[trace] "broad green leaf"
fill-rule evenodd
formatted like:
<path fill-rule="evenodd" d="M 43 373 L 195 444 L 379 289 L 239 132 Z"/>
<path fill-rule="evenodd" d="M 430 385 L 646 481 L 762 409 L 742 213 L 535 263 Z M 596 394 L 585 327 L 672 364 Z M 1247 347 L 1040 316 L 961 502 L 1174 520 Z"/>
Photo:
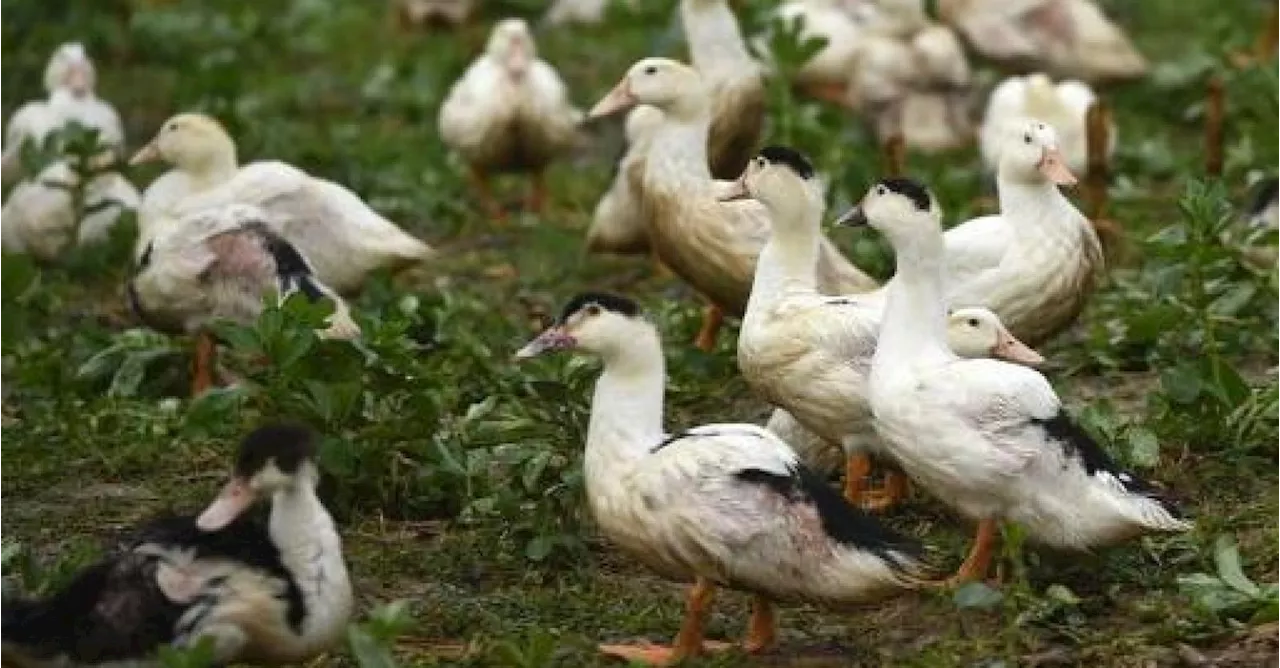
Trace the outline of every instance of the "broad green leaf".
<path fill-rule="evenodd" d="M 1003 599 L 1003 594 L 999 591 L 982 582 L 971 582 L 963 585 L 956 590 L 953 595 L 953 601 L 959 609 L 974 609 L 989 610 L 1000 604 Z"/>
<path fill-rule="evenodd" d="M 1165 394 L 1173 401 L 1180 404 L 1189 404 L 1200 396 L 1203 386 L 1197 365 L 1184 363 L 1162 371 L 1160 375 L 1161 386 Z"/>
<path fill-rule="evenodd" d="M 350 650 L 358 665 L 362 668 L 397 668 L 398 664 L 385 646 L 374 638 L 364 628 L 354 625 L 348 628 L 347 639 Z"/>
<path fill-rule="evenodd" d="M 1143 468 L 1153 468 L 1159 463 L 1160 451 L 1160 446 L 1157 436 L 1148 429 L 1141 427 L 1134 427 L 1128 430 L 1129 456 L 1134 465 Z"/>
<path fill-rule="evenodd" d="M 527 558 L 533 561 L 543 561 L 550 553 L 553 546 L 553 538 L 543 535 L 539 535 L 531 539 L 526 545 L 525 554 Z"/>
<path fill-rule="evenodd" d="M 1219 535 L 1215 542 L 1214 556 L 1219 578 L 1226 584 L 1241 593 L 1256 598 L 1261 592 L 1260 588 L 1245 575 L 1242 569 L 1238 549 L 1233 539 L 1226 535 Z"/>
<path fill-rule="evenodd" d="M 1053 584 L 1048 587 L 1045 592 L 1046 597 L 1065 605 L 1076 606 L 1082 601 L 1074 592 L 1064 585 L 1058 584 Z"/>

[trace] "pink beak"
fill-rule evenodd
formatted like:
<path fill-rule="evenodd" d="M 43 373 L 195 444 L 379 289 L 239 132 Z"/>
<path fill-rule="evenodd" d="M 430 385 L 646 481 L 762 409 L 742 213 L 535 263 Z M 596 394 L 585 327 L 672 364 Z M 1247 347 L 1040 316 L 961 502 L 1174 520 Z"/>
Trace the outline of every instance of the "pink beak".
<path fill-rule="evenodd" d="M 723 187 L 717 194 L 717 201 L 725 202 L 750 199 L 751 195 L 745 183 L 745 172 L 744 175 L 738 179 L 729 183 L 729 185 Z"/>
<path fill-rule="evenodd" d="M 629 81 L 624 79 L 589 111 L 588 118 L 597 118 L 609 115 L 634 107 L 638 102 L 637 98 L 631 93 Z"/>
<path fill-rule="evenodd" d="M 153 141 L 136 152 L 129 161 L 129 165 L 135 165 L 147 162 L 158 160 L 162 157 L 156 143 Z"/>
<path fill-rule="evenodd" d="M 197 528 L 203 531 L 217 531 L 228 525 L 252 506 L 255 500 L 255 493 L 244 480 L 233 477 L 223 488 L 216 499 L 203 511 L 196 521 Z"/>
<path fill-rule="evenodd" d="M 1055 184 L 1063 186 L 1071 186 L 1077 184 L 1077 179 L 1066 165 L 1062 155 L 1057 148 L 1045 148 L 1042 157 L 1037 166 L 1042 175 Z"/>
<path fill-rule="evenodd" d="M 66 83 L 68 88 L 77 95 L 82 95 L 90 91 L 92 79 L 91 73 L 89 67 L 85 64 L 72 64 L 67 73 Z"/>
<path fill-rule="evenodd" d="M 522 42 L 516 42 L 511 44 L 511 49 L 507 56 L 505 63 L 507 69 L 509 73 L 518 78 L 523 76 L 528 70 L 531 64 L 531 59 L 528 47 Z"/>
<path fill-rule="evenodd" d="M 571 348 L 576 344 L 575 339 L 560 325 L 553 325 L 525 345 L 513 355 L 513 360 L 518 361 L 535 357 L 546 352 Z"/>
<path fill-rule="evenodd" d="M 1022 342 L 1007 331 L 1002 328 L 998 335 L 997 342 L 991 352 L 993 357 L 1011 362 L 1034 367 L 1042 363 L 1044 359 L 1039 353 Z"/>

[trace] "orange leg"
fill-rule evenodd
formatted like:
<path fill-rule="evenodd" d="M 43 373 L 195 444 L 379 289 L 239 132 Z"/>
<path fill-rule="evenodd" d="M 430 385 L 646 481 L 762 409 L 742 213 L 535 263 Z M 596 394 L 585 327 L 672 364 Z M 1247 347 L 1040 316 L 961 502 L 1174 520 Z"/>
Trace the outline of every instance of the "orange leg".
<path fill-rule="evenodd" d="M 210 334 L 202 331 L 196 336 L 192 386 L 192 396 L 198 396 L 213 386 L 213 367 L 215 363 L 216 349 L 216 342 Z"/>
<path fill-rule="evenodd" d="M 703 639 L 705 621 L 715 589 L 714 585 L 702 578 L 698 578 L 688 595 L 685 618 L 680 631 L 671 647 L 650 644 L 632 645 L 600 645 L 598 649 L 603 654 L 646 665 L 663 666 L 674 664 L 689 656 L 694 656 L 706 651 L 727 649 L 729 645 L 722 643 L 706 643 Z"/>
<path fill-rule="evenodd" d="M 716 338 L 724 320 L 724 311 L 717 305 L 711 304 L 704 312 L 703 325 L 695 340 L 695 346 L 704 351 L 711 352 L 715 346 Z"/>
<path fill-rule="evenodd" d="M 985 579 L 990 567 L 997 528 L 996 520 L 987 518 L 979 521 L 973 545 L 967 557 L 957 572 L 947 580 L 945 584 L 952 586 Z"/>
<path fill-rule="evenodd" d="M 846 471 L 844 489 L 844 495 L 847 501 L 854 505 L 860 505 L 865 491 L 864 482 L 871 469 L 870 458 L 865 454 L 860 453 L 849 456 L 846 463 Z"/>
<path fill-rule="evenodd" d="M 807 85 L 802 88 L 802 92 L 809 97 L 822 101 L 844 107 L 849 107 L 850 105 L 847 86 L 838 84 L 829 84 L 813 84 Z"/>
<path fill-rule="evenodd" d="M 750 653 L 762 653 L 772 650 L 777 644 L 777 621 L 773 604 L 770 600 L 760 595 L 753 596 L 752 613 L 748 625 L 748 632 L 743 644 L 744 649 Z"/>
<path fill-rule="evenodd" d="M 868 492 L 864 494 L 863 499 L 860 505 L 864 510 L 882 511 L 903 501 L 909 492 L 909 480 L 901 471 L 890 469 L 885 471 L 885 481 L 883 490 Z"/>
<path fill-rule="evenodd" d="M 483 212 L 495 220 L 500 222 L 505 220 L 505 212 L 502 206 L 494 197 L 489 187 L 488 177 L 480 168 L 472 166 L 470 172 L 472 185 L 477 194 L 480 207 Z"/>
<path fill-rule="evenodd" d="M 544 210 L 547 198 L 545 178 L 545 174 L 541 171 L 536 171 L 532 178 L 532 186 L 526 201 L 526 209 L 531 212 L 541 214 Z"/>

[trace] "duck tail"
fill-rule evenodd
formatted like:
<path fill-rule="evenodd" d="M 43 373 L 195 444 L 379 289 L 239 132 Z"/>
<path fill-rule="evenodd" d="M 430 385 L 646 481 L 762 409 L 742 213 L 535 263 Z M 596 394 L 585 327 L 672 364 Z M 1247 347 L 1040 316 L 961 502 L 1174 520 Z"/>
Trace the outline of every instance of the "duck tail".
<path fill-rule="evenodd" d="M 99 593 L 107 586 L 111 567 L 110 562 L 102 561 L 81 572 L 69 585 L 48 598 L 38 599 L 17 595 L 0 598 L 0 639 L 6 647 L 13 646 L 25 649 L 35 655 L 52 655 L 66 652 L 74 640 L 73 635 L 84 631 L 85 627 L 92 623 L 91 614 Z"/>

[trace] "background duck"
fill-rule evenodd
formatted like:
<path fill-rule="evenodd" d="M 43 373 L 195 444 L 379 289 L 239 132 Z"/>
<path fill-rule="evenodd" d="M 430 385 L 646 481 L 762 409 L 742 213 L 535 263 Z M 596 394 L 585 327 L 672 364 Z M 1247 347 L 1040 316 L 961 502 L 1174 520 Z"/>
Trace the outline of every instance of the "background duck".
<path fill-rule="evenodd" d="M 1017 124 L 1028 119 L 1037 119 L 1050 125 L 1058 132 L 1059 146 L 1068 168 L 1077 173 L 1086 171 L 1088 159 L 1087 150 L 1086 117 L 1090 108 L 1097 100 L 1097 96 L 1087 84 L 1077 80 L 1066 80 L 1055 84 L 1046 74 L 1036 73 L 1031 75 L 1009 77 L 998 84 L 989 96 L 980 131 L 980 148 L 984 164 L 993 172 L 997 167 L 1001 149 L 1010 134 L 1019 131 Z M 1109 140 L 1106 152 L 1108 159 L 1114 154 L 1117 140 L 1115 123 L 1111 122 L 1107 128 Z"/>
<path fill-rule="evenodd" d="M 652 136 L 662 121 L 662 112 L 653 106 L 639 105 L 628 113 L 625 123 L 625 145 L 623 154 L 617 162 L 610 187 L 596 205 L 586 238 L 586 251 L 622 254 L 644 254 L 650 250 L 646 220 L 639 191 L 643 184 L 644 160 Z"/>
<path fill-rule="evenodd" d="M 801 464 L 787 445 L 766 430 L 751 424 L 710 424 L 668 435 L 663 428 L 665 369 L 659 334 L 630 299 L 599 293 L 585 293 L 570 300 L 555 323 L 516 353 L 519 359 L 558 349 L 576 349 L 599 357 L 604 365 L 594 393 L 583 463 L 588 504 L 602 531 L 618 546 L 667 578 L 694 582 L 682 628 L 672 647 L 612 645 L 600 647 L 604 653 L 661 666 L 703 651 L 703 628 L 714 588 L 727 587 L 753 593 L 753 610 L 744 647 L 752 652 L 772 649 L 777 639 L 774 601 L 798 600 L 830 604 L 853 604 L 915 587 L 921 568 L 914 541 L 898 535 L 844 502 Z"/>
<path fill-rule="evenodd" d="M 9 194 L 0 211 L 0 238 L 6 251 L 29 254 L 42 260 L 52 261 L 73 245 L 87 245 L 105 241 L 123 212 L 136 210 L 140 202 L 140 195 L 134 186 L 119 172 L 102 172 L 92 176 L 82 185 L 80 176 L 65 159 L 50 163 L 37 177 L 19 182 Z M 81 216 L 78 220 L 74 191 L 81 187 Z"/>
<path fill-rule="evenodd" d="M 206 115 L 187 113 L 167 119 L 154 139 L 134 155 L 131 164 L 163 159 L 175 168 L 157 179 L 145 190 L 139 212 L 139 238 L 135 252 L 140 255 L 150 241 L 175 222 L 191 212 L 238 203 L 256 206 L 266 211 L 273 230 L 299 248 L 323 283 L 343 294 L 357 291 L 371 272 L 380 269 L 399 269 L 430 258 L 432 249 L 368 207 L 356 194 L 336 183 L 312 176 L 282 161 L 259 161 L 239 166 L 235 143 L 218 122 Z"/>
<path fill-rule="evenodd" d="M 1025 528 L 1030 539 L 1058 548 L 1082 550 L 1122 541 L 1149 531 L 1185 531 L 1191 528 L 1151 485 L 1119 467 L 1067 414 L 1058 397 L 1043 375 L 1024 366 L 988 359 L 961 359 L 946 346 L 946 322 L 944 245 L 936 203 L 925 187 L 906 179 L 887 179 L 874 186 L 846 221 L 869 224 L 887 237 L 898 258 L 897 276 L 889 286 L 884 320 L 871 367 L 869 392 L 876 430 L 886 442 L 893 457 L 915 481 L 980 524 L 973 547 L 954 579 L 959 582 L 986 577 L 998 519 L 1013 521 Z"/>
<path fill-rule="evenodd" d="M 708 159 L 712 176 L 719 179 L 735 179 L 756 150 L 763 129 L 766 107 L 763 71 L 748 50 L 737 21 L 726 0 L 680 0 L 680 16 L 690 54 L 690 62 L 701 75 L 712 97 L 712 116 L 708 140 Z"/>
<path fill-rule="evenodd" d="M 167 517 L 141 527 L 123 549 L 80 572 L 66 587 L 45 600 L 4 600 L 0 634 L 6 661 L 20 666 L 97 664 L 151 659 L 162 646 L 191 647 L 206 638 L 212 641 L 213 662 L 299 663 L 340 643 L 353 607 L 353 595 L 338 534 L 332 519 L 315 493 L 318 477 L 315 436 L 304 427 L 271 424 L 253 431 L 241 442 L 230 480 L 200 516 Z M 270 517 L 265 528 L 244 515 L 257 501 L 270 502 Z"/>
<path fill-rule="evenodd" d="M 145 323 L 161 331 L 197 334 L 193 382 L 193 396 L 211 386 L 216 345 L 206 326 L 219 319 L 225 319 L 251 324 L 263 310 L 264 298 L 275 293 L 280 299 L 299 291 L 311 299 L 329 298 L 335 307 L 323 336 L 350 339 L 361 333 L 343 299 L 316 277 L 307 258 L 298 248 L 272 231 L 268 213 L 250 205 L 231 205 L 207 209 L 189 215 L 148 244 L 140 260 L 136 275 L 128 282 L 127 293 L 131 307 Z"/>
<path fill-rule="evenodd" d="M 860 40 L 865 33 L 866 10 L 871 6 L 864 0 L 791 0 L 778 6 L 773 15 L 787 24 L 800 20 L 802 26 L 799 34 L 802 39 L 825 39 L 824 46 L 795 72 L 792 84 L 807 96 L 839 105 L 845 105 L 850 73 L 859 54 Z M 756 43 L 759 50 L 767 52 L 767 43 L 763 40 Z"/>
<path fill-rule="evenodd" d="M 494 26 L 483 54 L 472 63 L 450 90 L 439 112 L 439 133 L 444 142 L 467 163 L 484 204 L 493 215 L 502 215 L 501 208 L 488 190 L 488 175 L 500 172 L 529 172 L 534 183 L 525 204 L 531 210 L 540 212 L 545 204 L 544 170 L 552 160 L 568 151 L 576 143 L 582 112 L 571 105 L 565 84 L 552 66 L 537 57 L 535 42 L 526 22 L 520 19 L 505 19 Z"/>
<path fill-rule="evenodd" d="M 769 236 L 768 214 L 757 202 L 720 202 L 716 196 L 718 187 L 710 174 L 706 153 L 706 139 L 711 119 L 711 99 L 699 73 L 692 68 L 669 59 L 647 58 L 632 66 L 619 84 L 590 111 L 590 117 L 603 116 L 647 103 L 663 111 L 663 121 L 655 132 L 646 158 L 642 189 L 652 246 L 663 263 L 707 298 L 712 303 L 696 343 L 704 349 L 710 349 L 724 314 L 739 315 L 745 312 L 757 256 Z M 825 237 L 819 241 L 817 272 L 819 289 L 828 294 L 848 294 L 872 289 L 876 283 L 839 253 Z"/>

